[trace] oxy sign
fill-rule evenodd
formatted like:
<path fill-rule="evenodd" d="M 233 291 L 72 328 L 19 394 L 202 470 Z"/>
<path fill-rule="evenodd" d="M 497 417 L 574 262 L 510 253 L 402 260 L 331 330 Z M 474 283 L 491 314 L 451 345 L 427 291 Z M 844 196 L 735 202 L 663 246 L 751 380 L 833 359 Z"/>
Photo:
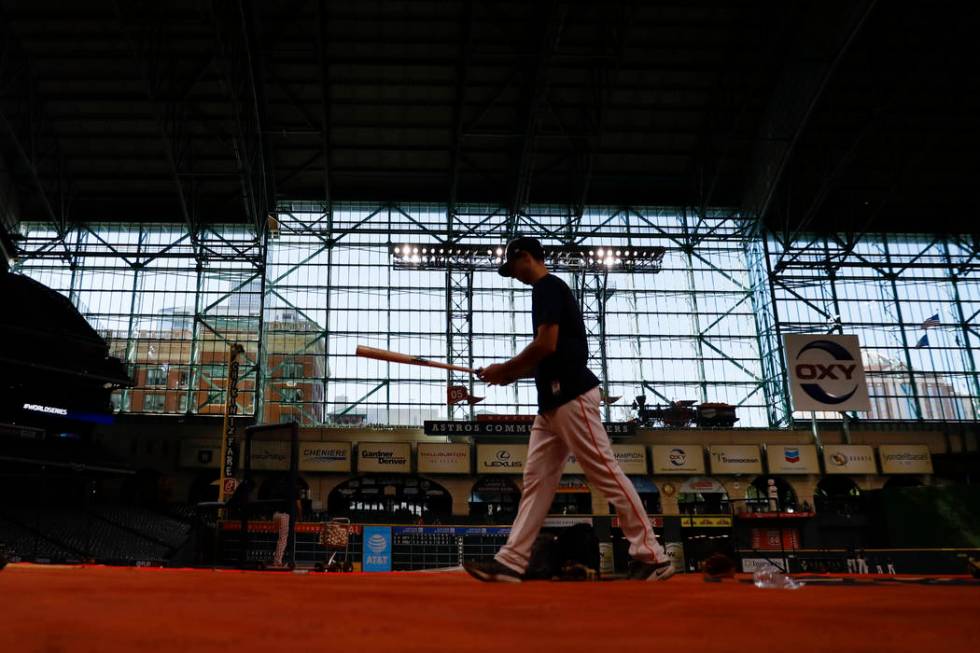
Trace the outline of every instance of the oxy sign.
<path fill-rule="evenodd" d="M 790 390 L 794 411 L 870 411 L 870 404 L 858 337 L 853 335 L 793 334 L 784 336 L 784 342 Z"/>

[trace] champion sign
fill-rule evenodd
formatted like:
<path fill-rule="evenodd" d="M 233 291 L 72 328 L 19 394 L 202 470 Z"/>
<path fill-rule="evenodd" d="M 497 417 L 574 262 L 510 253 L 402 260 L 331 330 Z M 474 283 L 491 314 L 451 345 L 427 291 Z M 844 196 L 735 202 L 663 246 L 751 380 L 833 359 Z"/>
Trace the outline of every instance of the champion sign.
<path fill-rule="evenodd" d="M 870 410 L 870 405 L 861 358 L 860 347 L 856 336 L 807 335 L 786 335 L 785 344 L 791 391 L 795 410 L 823 411 Z"/>

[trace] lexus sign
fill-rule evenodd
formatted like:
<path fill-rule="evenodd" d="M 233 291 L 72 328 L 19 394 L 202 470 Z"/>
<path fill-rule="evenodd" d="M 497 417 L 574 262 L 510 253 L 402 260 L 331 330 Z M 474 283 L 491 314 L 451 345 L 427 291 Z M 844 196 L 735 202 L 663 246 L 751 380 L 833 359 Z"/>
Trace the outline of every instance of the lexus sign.
<path fill-rule="evenodd" d="M 784 335 L 790 390 L 794 411 L 870 411 L 870 404 L 858 338 L 852 335 L 796 335 Z"/>

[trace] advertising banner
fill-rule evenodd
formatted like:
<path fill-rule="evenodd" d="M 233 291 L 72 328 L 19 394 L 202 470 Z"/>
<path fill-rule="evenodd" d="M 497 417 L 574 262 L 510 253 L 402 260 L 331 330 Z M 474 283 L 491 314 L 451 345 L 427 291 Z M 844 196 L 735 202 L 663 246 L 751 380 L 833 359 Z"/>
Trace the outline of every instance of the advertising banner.
<path fill-rule="evenodd" d="M 630 475 L 644 475 L 648 474 L 647 456 L 646 447 L 642 445 L 613 444 L 612 449 L 616 459 L 625 474 Z"/>
<path fill-rule="evenodd" d="M 827 474 L 875 474 L 877 471 L 874 454 L 872 447 L 864 445 L 829 445 L 824 445 L 823 454 L 825 470 Z"/>
<path fill-rule="evenodd" d="M 273 441 L 253 440 L 250 447 L 251 469 L 269 471 L 286 471 L 289 467 L 289 443 L 284 441 Z"/>
<path fill-rule="evenodd" d="M 762 464 L 760 450 L 757 445 L 709 445 L 709 454 L 712 474 L 762 474 Z"/>
<path fill-rule="evenodd" d="M 752 528 L 750 532 L 751 548 L 757 551 L 771 551 L 794 550 L 800 548 L 800 541 L 799 530 L 795 528 L 786 528 L 782 529 L 774 528 Z"/>
<path fill-rule="evenodd" d="M 388 572 L 392 570 L 392 539 L 390 527 L 370 526 L 364 526 L 363 531 L 362 571 L 367 572 Z"/>
<path fill-rule="evenodd" d="M 223 416 L 219 493 L 218 501 L 226 501 L 234 492 L 237 486 L 238 463 L 237 459 L 239 438 L 237 428 L 239 370 L 240 366 L 239 358 L 244 355 L 244 347 L 238 343 L 230 344 L 228 359 L 228 375 L 225 385 L 226 389 Z"/>
<path fill-rule="evenodd" d="M 525 435 L 529 437 L 534 420 L 533 416 L 517 416 L 517 420 L 508 418 L 504 416 L 489 416 L 477 421 L 457 421 L 427 420 L 423 422 L 424 434 L 429 435 L 449 436 L 454 435 Z M 609 436 L 623 436 L 635 434 L 635 422 L 603 422 L 604 427 Z"/>
<path fill-rule="evenodd" d="M 301 471 L 349 473 L 352 467 L 351 442 L 300 442 L 299 465 Z"/>
<path fill-rule="evenodd" d="M 527 456 L 528 445 L 501 444 L 497 445 L 491 444 L 477 445 L 477 453 L 476 474 L 522 474 L 525 460 Z"/>
<path fill-rule="evenodd" d="M 925 445 L 880 445 L 878 449 L 882 473 L 887 474 L 933 474 L 933 468 L 929 448 Z"/>
<path fill-rule="evenodd" d="M 792 334 L 783 336 L 790 389 L 794 411 L 870 411 L 870 403 L 858 338 L 854 335 Z"/>
<path fill-rule="evenodd" d="M 358 442 L 358 458 L 357 469 L 358 473 L 369 472 L 398 473 L 411 473 L 411 447 L 409 443 L 388 443 Z"/>
<path fill-rule="evenodd" d="M 575 455 L 570 453 L 568 456 L 563 472 L 564 475 L 579 475 L 584 474 L 584 471 L 579 464 Z"/>
<path fill-rule="evenodd" d="M 186 439 L 180 441 L 179 466 L 187 468 L 218 468 L 221 451 L 221 442 L 216 440 Z"/>
<path fill-rule="evenodd" d="M 612 445 L 613 453 L 616 460 L 626 475 L 646 475 L 647 471 L 645 447 L 641 445 Z M 569 454 L 563 473 L 567 475 L 581 475 L 585 473 L 574 454 Z"/>
<path fill-rule="evenodd" d="M 653 445 L 651 449 L 653 462 L 653 474 L 705 474 L 705 468 L 703 450 L 700 445 Z"/>
<path fill-rule="evenodd" d="M 727 528 L 732 526 L 732 518 L 720 516 L 690 516 L 681 518 L 681 527 L 696 528 Z"/>
<path fill-rule="evenodd" d="M 766 450 L 768 470 L 770 474 L 820 474 L 818 453 L 815 445 L 798 445 L 766 444 Z"/>
<path fill-rule="evenodd" d="M 420 443 L 417 450 L 418 454 L 418 472 L 432 474 L 469 474 L 471 469 L 470 445 L 463 443 Z"/>
<path fill-rule="evenodd" d="M 687 480 L 680 486 L 679 492 L 683 494 L 728 494 L 721 483 L 714 479 L 706 477 L 695 477 Z"/>

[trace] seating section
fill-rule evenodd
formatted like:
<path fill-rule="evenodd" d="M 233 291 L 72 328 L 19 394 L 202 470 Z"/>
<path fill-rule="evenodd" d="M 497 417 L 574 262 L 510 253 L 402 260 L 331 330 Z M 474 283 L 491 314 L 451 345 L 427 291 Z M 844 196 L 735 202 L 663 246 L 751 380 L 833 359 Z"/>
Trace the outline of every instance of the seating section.
<path fill-rule="evenodd" d="M 176 548 L 180 546 L 186 541 L 190 531 L 190 524 L 168 516 L 138 508 L 127 506 L 105 506 L 92 507 L 92 513 L 116 525 L 136 531 L 150 539 L 155 540 L 171 548 Z"/>
<path fill-rule="evenodd" d="M 43 558 L 54 560 L 69 560 L 87 558 L 109 563 L 130 563 L 140 561 L 165 562 L 186 541 L 190 531 L 190 524 L 151 511 L 125 506 L 98 506 L 86 511 L 78 509 L 47 507 L 41 509 L 29 508 L 4 508 L 0 514 L 0 539 L 14 554 L 28 559 Z"/>
<path fill-rule="evenodd" d="M 35 536 L 31 531 L 15 523 L 0 518 L 0 540 L 10 555 L 32 560 L 37 559 L 56 561 L 79 559 L 79 554 L 75 553 L 44 538 Z"/>

